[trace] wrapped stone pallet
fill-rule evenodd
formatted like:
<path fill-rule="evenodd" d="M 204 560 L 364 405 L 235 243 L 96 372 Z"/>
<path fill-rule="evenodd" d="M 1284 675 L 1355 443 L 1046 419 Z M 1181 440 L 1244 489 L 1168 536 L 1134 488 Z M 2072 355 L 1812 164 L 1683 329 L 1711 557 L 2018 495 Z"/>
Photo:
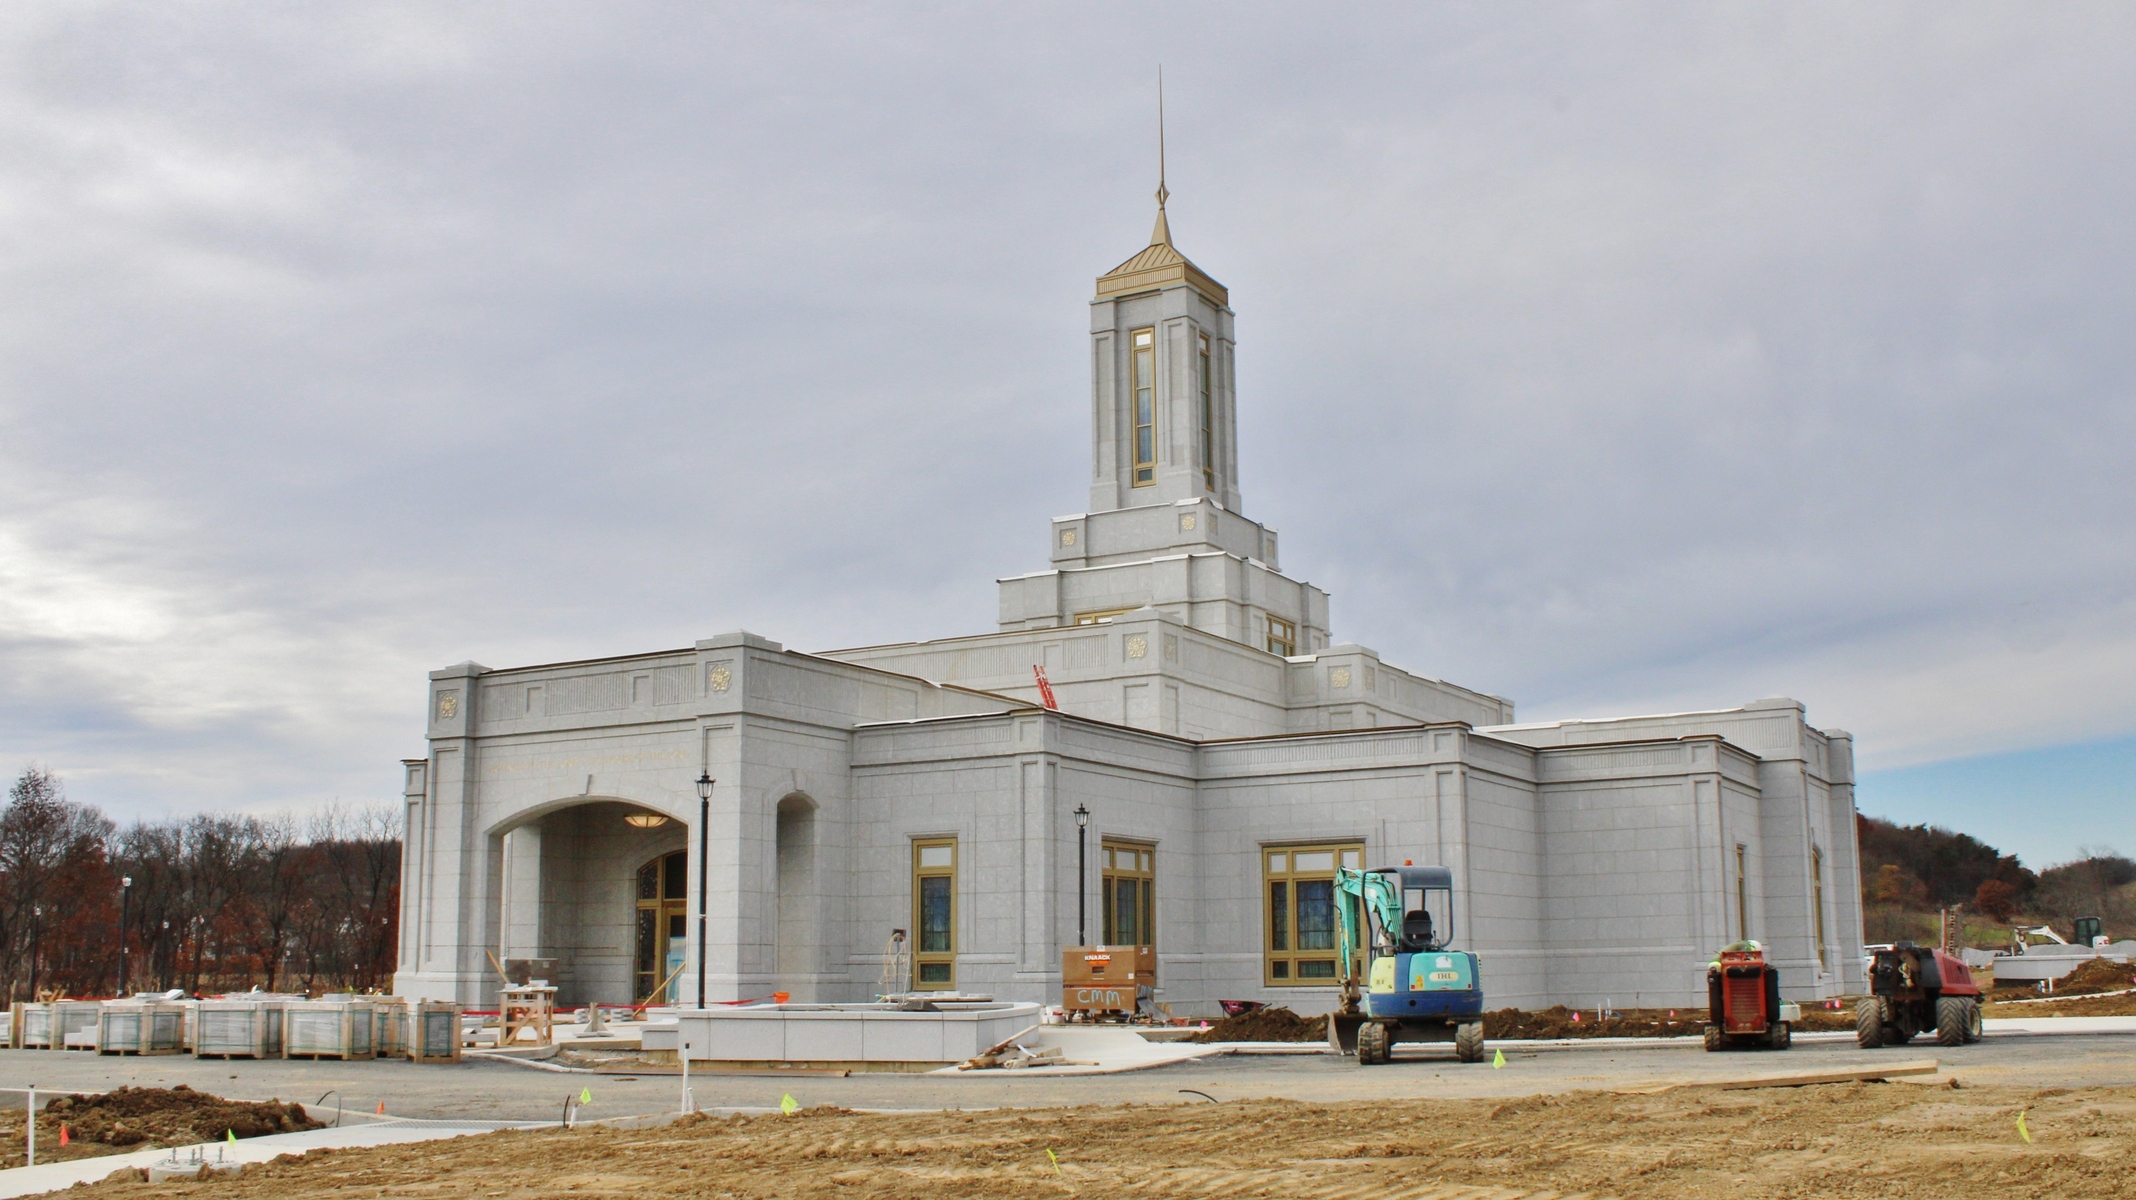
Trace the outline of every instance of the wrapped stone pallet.
<path fill-rule="evenodd" d="M 426 1064 L 460 1062 L 462 1038 L 461 1028 L 462 1014 L 460 1004 L 443 1001 L 422 1001 L 415 1004 L 411 1013 L 408 1054 L 412 1061 Z"/>
<path fill-rule="evenodd" d="M 52 1002 L 52 1048 L 59 1049 L 95 1051 L 102 1003 L 95 1001 L 61 1000 Z"/>
<path fill-rule="evenodd" d="M 375 996 L 367 998 L 374 1007 L 376 1017 L 373 1042 L 376 1056 L 380 1058 L 397 1058 L 407 1056 L 409 1041 L 409 1004 L 405 998 L 394 996 Z"/>
<path fill-rule="evenodd" d="M 369 999 L 325 999 L 313 1001 L 291 1001 L 286 1008 L 284 1056 L 288 1058 L 331 1058 L 352 1061 L 374 1059 L 376 1010 Z"/>
<path fill-rule="evenodd" d="M 287 1001 L 238 998 L 201 1000 L 195 1019 L 192 1051 L 199 1058 L 248 1058 L 265 1059 L 282 1057 L 285 1009 Z"/>
<path fill-rule="evenodd" d="M 97 1046 L 100 1053 L 147 1055 L 176 1054 L 184 1048 L 185 1010 L 179 1003 L 153 1000 L 108 1001 L 100 1006 Z"/>

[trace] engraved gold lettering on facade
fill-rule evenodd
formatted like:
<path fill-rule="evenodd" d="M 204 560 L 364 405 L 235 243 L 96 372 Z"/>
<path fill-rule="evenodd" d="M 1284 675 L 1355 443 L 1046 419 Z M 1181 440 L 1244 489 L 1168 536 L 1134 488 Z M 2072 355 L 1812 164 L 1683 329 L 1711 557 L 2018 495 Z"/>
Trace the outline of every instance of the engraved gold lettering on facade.
<path fill-rule="evenodd" d="M 1141 659 L 1147 656 L 1147 637 L 1142 634 L 1130 634 L 1125 637 L 1124 646 L 1126 657 L 1130 659 Z"/>
<path fill-rule="evenodd" d="M 1348 667 L 1335 667 L 1330 669 L 1329 676 L 1329 682 L 1332 689 L 1347 689 L 1351 682 L 1351 673 Z"/>
<path fill-rule="evenodd" d="M 446 691 L 439 694 L 437 701 L 437 720 L 442 722 L 453 720 L 457 713 L 458 701 L 456 692 Z"/>
<path fill-rule="evenodd" d="M 726 666 L 714 666 L 708 674 L 708 684 L 714 693 L 725 693 L 731 685 L 732 675 Z"/>

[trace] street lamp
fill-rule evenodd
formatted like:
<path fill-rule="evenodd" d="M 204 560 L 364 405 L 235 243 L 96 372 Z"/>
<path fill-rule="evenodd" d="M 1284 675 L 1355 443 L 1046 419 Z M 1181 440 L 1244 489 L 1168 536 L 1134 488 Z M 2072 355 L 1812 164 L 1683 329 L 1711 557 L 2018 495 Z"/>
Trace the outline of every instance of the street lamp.
<path fill-rule="evenodd" d="M 31 948 L 30 981 L 30 997 L 33 1001 L 37 999 L 37 978 L 41 953 L 41 926 L 43 910 L 41 905 L 33 905 L 32 912 L 33 916 Z"/>
<path fill-rule="evenodd" d="M 131 876 L 122 876 L 122 908 L 119 926 L 119 963 L 117 995 L 122 999 L 127 993 L 127 942 L 126 935 L 130 903 L 130 890 L 133 883 Z"/>
<path fill-rule="evenodd" d="M 698 867 L 700 877 L 698 925 L 698 1010 L 706 1008 L 706 976 L 709 816 L 709 801 L 715 782 L 706 769 L 696 782 L 700 803 L 700 851 Z"/>
<path fill-rule="evenodd" d="M 1078 833 L 1078 928 L 1077 945 L 1088 945 L 1086 934 L 1086 894 L 1087 864 L 1086 835 L 1090 814 L 1086 807 L 1079 803 L 1074 815 Z"/>

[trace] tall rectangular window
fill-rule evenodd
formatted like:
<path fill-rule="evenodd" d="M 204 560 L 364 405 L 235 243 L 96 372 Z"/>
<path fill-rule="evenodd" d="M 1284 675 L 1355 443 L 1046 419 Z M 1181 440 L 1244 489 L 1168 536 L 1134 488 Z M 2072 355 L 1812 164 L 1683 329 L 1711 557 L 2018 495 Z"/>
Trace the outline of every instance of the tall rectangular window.
<path fill-rule="evenodd" d="M 913 847 L 913 982 L 916 990 L 949 990 L 955 988 L 956 904 L 955 897 L 956 841 L 952 838 L 916 840 Z"/>
<path fill-rule="evenodd" d="M 1291 622 L 1271 615 L 1268 619 L 1267 648 L 1269 652 L 1288 657 L 1296 654 L 1296 626 Z"/>
<path fill-rule="evenodd" d="M 1201 463 L 1206 489 L 1213 491 L 1215 482 L 1214 425 L 1210 347 L 1208 338 L 1203 334 L 1199 339 L 1198 371 L 1201 435 Z"/>
<path fill-rule="evenodd" d="M 1133 486 L 1153 485 L 1155 464 L 1154 329 L 1140 329 L 1131 334 L 1131 359 L 1134 432 L 1134 461 Z"/>
<path fill-rule="evenodd" d="M 1735 847 L 1736 900 L 1739 940 L 1749 940 L 1747 911 L 1747 882 L 1746 873 L 1747 847 L 1739 842 Z"/>
<path fill-rule="evenodd" d="M 1336 982 L 1339 938 L 1335 872 L 1337 865 L 1360 870 L 1363 856 L 1362 843 L 1263 848 L 1265 913 L 1264 982 L 1272 986 L 1293 985 L 1331 986 Z M 1358 914 L 1354 897 L 1347 901 L 1354 922 Z M 1361 968 L 1361 955 L 1352 967 Z"/>
<path fill-rule="evenodd" d="M 1101 850 L 1101 881 L 1102 938 L 1105 945 L 1154 945 L 1154 850 L 1151 846 L 1105 840 Z"/>
<path fill-rule="evenodd" d="M 1825 909 L 1823 886 L 1823 862 L 1821 849 L 1812 845 L 1812 872 L 1814 932 L 1816 941 L 1816 950 L 1820 966 L 1828 969 L 1826 940 Z"/>

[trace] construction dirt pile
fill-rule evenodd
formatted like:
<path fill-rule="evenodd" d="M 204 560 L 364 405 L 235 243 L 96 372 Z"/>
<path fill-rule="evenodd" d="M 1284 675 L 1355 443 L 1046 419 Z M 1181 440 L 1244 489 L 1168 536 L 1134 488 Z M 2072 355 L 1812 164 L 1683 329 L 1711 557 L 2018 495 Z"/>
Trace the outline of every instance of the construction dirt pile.
<path fill-rule="evenodd" d="M 2057 996 L 2088 994 L 2125 990 L 2136 986 L 2136 964 L 2119 962 L 2103 958 L 2095 958 L 2083 963 L 2068 975 L 2053 984 L 2053 994 Z"/>
<path fill-rule="evenodd" d="M 1304 1018 L 1284 1006 L 1260 1009 L 1220 1020 L 1186 1041 L 1205 1044 L 1224 1042 L 1325 1042 L 1328 1036 L 1325 1016 Z"/>
<path fill-rule="evenodd" d="M 925 1196 L 937 1200 L 1130 1195 L 1143 1196 L 1498 1200 L 1568 1194 L 1655 1200 L 1997 1195 L 2082 1200 L 2125 1196 L 2136 1161 L 2136 1088 L 2050 1090 L 1889 1083 L 1730 1091 L 1690 1088 L 1640 1095 L 1590 1093 L 1505 1100 L 1377 1100 L 1329 1106 L 1266 1099 L 1159 1106 L 870 1114 L 806 1108 L 791 1116 L 689 1117 L 656 1129 L 513 1132 L 284 1158 L 215 1184 L 150 1188 L 128 1177 L 68 1192 L 70 1198 L 211 1194 L 218 1200 L 345 1200 L 349 1197 L 466 1195 L 505 1200 L 560 1196 L 801 1198 Z"/>
<path fill-rule="evenodd" d="M 1708 1015 L 1704 1009 L 1641 1009 L 1597 1011 L 1573 1010 L 1560 1006 L 1532 1012 L 1508 1008 L 1485 1014 L 1485 1037 L 1492 1039 L 1538 1039 L 1616 1037 L 1676 1037 L 1701 1035 Z M 1791 1027 L 1794 1032 L 1851 1031 L 1855 1028 L 1852 1010 L 1841 1011 L 1803 1006 L 1801 1020 Z"/>
<path fill-rule="evenodd" d="M 1982 1014 L 1989 1019 L 2065 1016 L 2136 1016 L 2136 995 L 2125 994 L 2136 985 L 2136 965 L 2101 958 L 2087 961 L 2055 984 L 2052 994 L 2043 994 L 2031 986 L 2008 986 L 1993 990 Z"/>
<path fill-rule="evenodd" d="M 139 1149 L 194 1144 L 224 1139 L 232 1133 L 242 1138 L 320 1128 L 324 1124 L 310 1118 L 301 1105 L 276 1101 L 254 1102 L 228 1100 L 179 1085 L 173 1089 L 124 1087 L 102 1095 L 61 1095 L 41 1106 L 38 1115 L 38 1159 L 42 1162 L 91 1157 Z M 1 1167 L 25 1165 L 26 1137 L 21 1112 L 11 1110 L 0 1116 Z M 63 1128 L 67 1144 L 61 1145 Z"/>

